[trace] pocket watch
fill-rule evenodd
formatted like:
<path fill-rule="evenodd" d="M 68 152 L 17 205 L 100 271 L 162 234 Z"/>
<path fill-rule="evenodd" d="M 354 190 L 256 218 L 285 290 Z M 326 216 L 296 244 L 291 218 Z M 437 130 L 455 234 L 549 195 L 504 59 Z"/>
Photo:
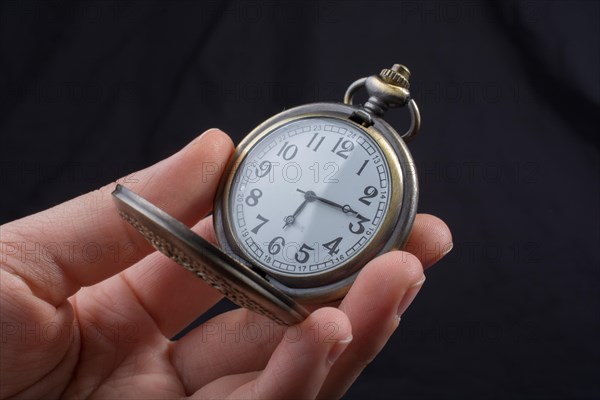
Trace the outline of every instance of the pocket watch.
<path fill-rule="evenodd" d="M 239 305 L 263 314 L 280 324 L 295 324 L 309 315 L 303 305 L 331 303 L 344 296 L 365 264 L 378 255 L 391 250 L 403 248 L 411 231 L 417 208 L 418 186 L 415 166 L 406 145 L 419 131 L 421 115 L 409 91 L 409 70 L 402 65 L 396 65 L 377 74 L 357 80 L 347 88 L 343 103 L 313 103 L 289 109 L 266 120 L 246 136 L 237 147 L 220 182 L 214 204 L 214 226 L 220 249 L 193 233 L 188 227 L 119 184 L 113 193 L 120 214 L 159 250 L 196 274 Z M 407 106 L 412 121 L 406 133 L 400 135 L 382 118 L 388 108 Z M 360 106 L 353 103 L 354 93 L 365 87 L 368 100 Z"/>

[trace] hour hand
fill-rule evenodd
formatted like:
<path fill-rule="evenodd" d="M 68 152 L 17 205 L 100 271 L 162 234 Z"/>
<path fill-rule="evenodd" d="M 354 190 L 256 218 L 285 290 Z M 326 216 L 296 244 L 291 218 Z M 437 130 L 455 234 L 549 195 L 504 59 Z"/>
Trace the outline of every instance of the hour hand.
<path fill-rule="evenodd" d="M 289 215 L 284 218 L 285 223 L 282 229 L 284 229 L 289 225 L 293 224 L 294 223 L 296 218 L 307 204 L 309 200 L 305 199 L 295 211 L 292 215 Z"/>

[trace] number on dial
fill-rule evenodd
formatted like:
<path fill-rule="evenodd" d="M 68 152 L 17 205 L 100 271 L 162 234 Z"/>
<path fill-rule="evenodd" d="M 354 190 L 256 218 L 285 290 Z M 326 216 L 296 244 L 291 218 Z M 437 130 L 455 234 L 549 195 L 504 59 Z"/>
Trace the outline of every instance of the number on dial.
<path fill-rule="evenodd" d="M 328 254 L 330 255 L 334 255 L 339 253 L 339 248 L 338 250 L 339 245 L 342 240 L 342 237 L 337 237 L 337 238 L 329 242 L 323 244 L 322 246 L 329 250 Z"/>

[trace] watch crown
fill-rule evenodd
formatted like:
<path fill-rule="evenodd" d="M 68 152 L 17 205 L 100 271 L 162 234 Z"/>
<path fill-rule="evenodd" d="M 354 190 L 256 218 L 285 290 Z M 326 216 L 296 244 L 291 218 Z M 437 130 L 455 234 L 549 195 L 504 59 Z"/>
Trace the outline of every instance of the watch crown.
<path fill-rule="evenodd" d="M 395 64 L 389 69 L 384 69 L 380 72 L 379 76 L 384 82 L 400 87 L 407 89 L 409 88 L 410 84 L 409 85 L 410 72 L 406 66 L 399 64 Z"/>

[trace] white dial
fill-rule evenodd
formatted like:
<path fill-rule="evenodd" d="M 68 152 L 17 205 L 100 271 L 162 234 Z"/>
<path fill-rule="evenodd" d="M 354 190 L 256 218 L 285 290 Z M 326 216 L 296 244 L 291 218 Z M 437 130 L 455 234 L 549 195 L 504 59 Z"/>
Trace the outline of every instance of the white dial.
<path fill-rule="evenodd" d="M 293 276 L 314 274 L 332 270 L 352 260 L 369 244 L 379 229 L 390 206 L 391 188 L 390 170 L 382 150 L 366 132 L 351 123 L 332 117 L 305 118 L 288 123 L 273 130 L 251 148 L 237 170 L 231 189 L 228 207 L 233 233 L 240 248 L 254 264 L 281 275 Z"/>

